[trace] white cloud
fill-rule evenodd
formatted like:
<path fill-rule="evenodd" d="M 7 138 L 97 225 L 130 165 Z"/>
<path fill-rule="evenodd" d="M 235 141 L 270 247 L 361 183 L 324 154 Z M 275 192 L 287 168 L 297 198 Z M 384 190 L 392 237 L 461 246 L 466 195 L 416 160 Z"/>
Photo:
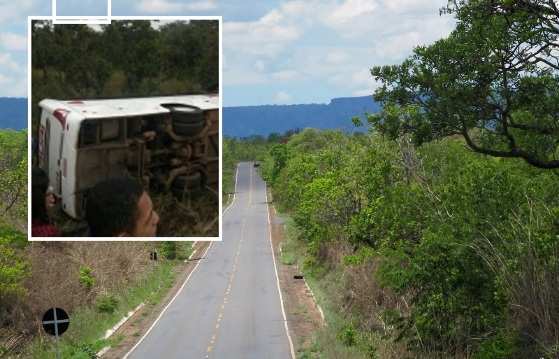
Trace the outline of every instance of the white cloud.
<path fill-rule="evenodd" d="M 217 5 L 215 0 L 202 0 L 198 1 L 190 2 L 186 4 L 175 1 L 163 0 L 143 0 L 138 3 L 137 8 L 140 12 L 156 14 L 155 13 L 163 14 L 161 13 L 177 13 L 187 11 L 204 11 L 216 9 Z"/>
<path fill-rule="evenodd" d="M 143 12 L 150 13 L 168 13 L 178 11 L 185 5 L 164 0 L 142 0 L 138 5 L 138 9 Z"/>
<path fill-rule="evenodd" d="M 257 71 L 262 72 L 265 70 L 266 66 L 263 60 L 257 60 L 254 66 Z"/>
<path fill-rule="evenodd" d="M 230 70 L 224 70 L 223 76 L 224 82 L 227 86 L 244 85 L 258 85 L 267 83 L 268 79 L 266 75 L 255 71 L 251 68 L 244 68 L 241 64 Z"/>
<path fill-rule="evenodd" d="M 215 9 L 217 6 L 216 2 L 213 0 L 207 0 L 205 1 L 198 1 L 192 2 L 186 5 L 186 10 L 193 11 L 206 11 Z"/>
<path fill-rule="evenodd" d="M 349 58 L 347 52 L 343 50 L 339 50 L 333 49 L 333 50 L 327 53 L 326 55 L 325 62 L 329 64 L 336 65 L 342 64 L 346 62 L 348 62 Z"/>
<path fill-rule="evenodd" d="M 446 5 L 446 1 L 434 0 L 381 0 L 382 6 L 388 8 L 390 11 L 398 13 L 408 12 L 414 12 L 427 13 L 431 14 L 433 9 L 437 9 Z"/>
<path fill-rule="evenodd" d="M 368 88 L 366 89 L 362 89 L 356 90 L 351 93 L 353 97 L 354 96 L 365 96 L 372 95 L 374 91 Z"/>
<path fill-rule="evenodd" d="M 304 16 L 310 12 L 315 1 L 304 2 L 304 1 L 288 1 L 282 4 L 277 8 L 270 11 L 258 19 L 253 21 L 225 21 L 223 27 L 223 43 L 224 47 L 227 52 L 238 52 L 247 57 L 253 56 L 271 58 L 277 57 L 287 48 L 302 37 L 308 22 Z"/>
<path fill-rule="evenodd" d="M 240 51 L 246 55 L 257 55 L 267 57 L 273 57 L 277 55 L 291 43 L 299 38 L 301 34 L 299 29 L 295 25 L 281 23 L 281 17 L 276 13 L 271 13 L 255 22 L 226 22 L 223 27 L 223 33 L 224 39 L 223 43 L 224 47 L 233 51 Z"/>
<path fill-rule="evenodd" d="M 356 18 L 372 13 L 375 9 L 377 5 L 375 0 L 345 0 L 342 4 L 333 8 L 330 14 L 326 18 L 326 22 L 338 26 L 345 25 L 350 22 Z"/>
<path fill-rule="evenodd" d="M 224 53 L 227 59 L 224 75 L 224 86 L 244 86 L 253 95 L 251 85 L 268 85 L 269 102 L 284 103 L 291 101 L 301 103 L 314 96 L 322 96 L 326 93 L 331 93 L 333 97 L 339 96 L 371 94 L 378 86 L 370 74 L 370 68 L 376 65 L 393 64 L 399 63 L 410 54 L 415 46 L 427 44 L 447 35 L 454 26 L 454 20 L 449 16 L 439 16 L 439 7 L 444 5 L 444 0 L 290 0 L 282 3 L 259 18 L 251 21 L 224 21 L 223 38 Z M 289 83 L 289 94 L 284 91 L 285 83 Z M 314 87 L 321 91 L 313 91 Z"/>
<path fill-rule="evenodd" d="M 14 1 L 4 0 L 0 2 L 0 23 L 17 20 L 16 21 L 20 20 L 24 21 L 24 17 L 32 14 L 32 10 L 37 2 L 32 0 L 22 0 Z"/>
<path fill-rule="evenodd" d="M 411 52 L 410 51 L 413 47 L 419 45 L 421 38 L 421 34 L 416 31 L 413 31 L 405 33 L 394 35 L 396 36 L 387 37 L 387 41 L 380 46 L 375 46 L 377 56 L 384 58 L 400 58 Z"/>
<path fill-rule="evenodd" d="M 27 47 L 27 40 L 26 36 L 13 33 L 8 32 L 4 33 L 0 33 L 0 45 L 5 49 L 11 51 L 26 51 Z"/>
<path fill-rule="evenodd" d="M 294 70 L 282 70 L 275 72 L 271 73 L 271 77 L 273 80 L 282 81 L 289 81 L 294 80 L 301 77 L 301 75 L 298 71 Z"/>
<path fill-rule="evenodd" d="M 291 99 L 291 95 L 284 91 L 280 91 L 276 93 L 274 97 L 274 103 L 279 104 L 283 104 L 288 103 Z"/>
<path fill-rule="evenodd" d="M 0 68 L 8 69 L 12 71 L 19 72 L 25 69 L 20 65 L 13 60 L 10 54 L 6 53 L 0 53 Z"/>
<path fill-rule="evenodd" d="M 0 96 L 8 96 L 23 97 L 27 96 L 27 83 L 26 70 L 25 66 L 18 64 L 9 53 L 0 53 L 0 82 L 2 90 Z"/>

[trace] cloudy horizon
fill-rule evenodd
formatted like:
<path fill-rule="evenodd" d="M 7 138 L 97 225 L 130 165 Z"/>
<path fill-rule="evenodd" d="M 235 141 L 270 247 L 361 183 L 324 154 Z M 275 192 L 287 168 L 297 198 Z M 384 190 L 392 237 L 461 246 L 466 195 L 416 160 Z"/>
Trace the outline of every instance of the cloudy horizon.
<path fill-rule="evenodd" d="M 298 0 L 283 1 L 271 0 L 249 5 L 240 1 L 208 0 L 112 0 L 112 14 L 116 16 L 130 16 L 145 15 L 156 16 L 223 15 L 223 106 L 310 103 L 328 103 L 331 98 L 370 95 L 377 87 L 368 70 L 373 66 L 399 63 L 410 54 L 415 46 L 429 44 L 449 34 L 454 27 L 454 19 L 447 15 L 439 16 L 439 8 L 445 5 L 447 1 L 431 0 Z M 0 4 L 0 96 L 27 96 L 27 63 L 26 16 L 31 15 L 50 15 L 50 0 L 24 0 L 17 4 Z M 75 4 L 85 4 L 80 0 L 57 0 L 58 14 L 66 13 L 62 6 L 67 6 L 77 12 Z M 81 6 L 83 12 L 101 11 L 102 6 L 85 8 Z M 82 13 L 69 13 L 78 16 Z"/>

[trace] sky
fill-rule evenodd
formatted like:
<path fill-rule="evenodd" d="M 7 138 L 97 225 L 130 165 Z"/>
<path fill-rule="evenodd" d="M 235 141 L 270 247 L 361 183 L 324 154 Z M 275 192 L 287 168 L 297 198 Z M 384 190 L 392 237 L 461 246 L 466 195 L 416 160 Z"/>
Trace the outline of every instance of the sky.
<path fill-rule="evenodd" d="M 410 55 L 415 46 L 429 44 L 449 34 L 455 23 L 450 15 L 439 16 L 439 7 L 446 5 L 446 0 L 264 0 L 251 3 L 239 0 L 112 0 L 112 14 L 120 16 L 145 15 L 158 16 L 223 15 L 223 102 L 225 106 L 275 104 L 328 103 L 332 98 L 371 95 L 378 85 L 370 75 L 370 67 L 377 65 L 397 64 Z M 0 0 L 0 96 L 24 97 L 27 93 L 26 16 L 31 15 L 50 15 L 51 7 L 50 0 Z M 107 12 L 105 0 L 57 0 L 58 15 L 101 15 Z"/>
<path fill-rule="evenodd" d="M 64 16 L 103 16 L 108 14 L 108 4 L 107 0 L 56 0 L 57 15 Z"/>

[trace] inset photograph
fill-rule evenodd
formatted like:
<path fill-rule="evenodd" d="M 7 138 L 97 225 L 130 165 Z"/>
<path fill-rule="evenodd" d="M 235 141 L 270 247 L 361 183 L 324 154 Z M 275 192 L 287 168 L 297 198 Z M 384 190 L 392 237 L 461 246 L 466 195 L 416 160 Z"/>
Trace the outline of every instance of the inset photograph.
<path fill-rule="evenodd" d="M 108 25 L 54 25 L 48 20 L 31 20 L 31 121 L 29 125 L 31 149 L 31 239 L 51 237 L 177 237 L 219 239 L 220 192 L 219 179 L 220 160 L 219 35 L 220 20 L 181 20 L 114 20 Z"/>

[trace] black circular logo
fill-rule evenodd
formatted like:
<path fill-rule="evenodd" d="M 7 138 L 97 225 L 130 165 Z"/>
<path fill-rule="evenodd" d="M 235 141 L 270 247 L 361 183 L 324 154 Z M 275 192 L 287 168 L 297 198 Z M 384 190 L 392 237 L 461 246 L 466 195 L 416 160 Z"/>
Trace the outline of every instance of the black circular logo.
<path fill-rule="evenodd" d="M 60 336 L 68 329 L 69 325 L 69 317 L 67 313 L 63 309 L 59 308 L 52 308 L 47 310 L 43 316 L 42 323 L 44 329 L 46 333 L 54 336 L 56 335 Z"/>

